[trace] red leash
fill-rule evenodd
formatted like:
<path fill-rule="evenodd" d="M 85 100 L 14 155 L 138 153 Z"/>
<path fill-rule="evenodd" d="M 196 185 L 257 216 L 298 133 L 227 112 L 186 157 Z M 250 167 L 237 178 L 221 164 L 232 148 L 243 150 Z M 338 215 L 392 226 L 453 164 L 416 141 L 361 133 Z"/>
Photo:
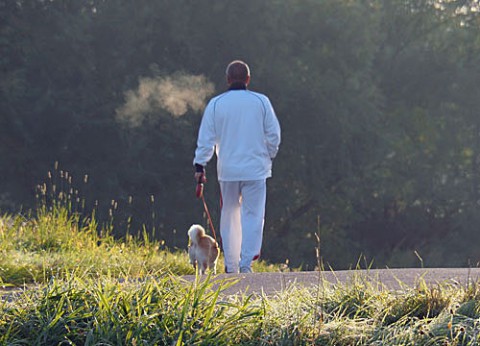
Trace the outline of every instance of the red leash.
<path fill-rule="evenodd" d="M 203 203 L 204 209 L 208 219 L 210 227 L 212 231 L 215 241 L 217 241 L 216 235 L 214 227 L 209 210 L 205 200 L 204 193 L 203 195 L 204 184 L 199 182 L 197 185 L 196 190 L 196 194 L 197 198 L 201 198 Z"/>

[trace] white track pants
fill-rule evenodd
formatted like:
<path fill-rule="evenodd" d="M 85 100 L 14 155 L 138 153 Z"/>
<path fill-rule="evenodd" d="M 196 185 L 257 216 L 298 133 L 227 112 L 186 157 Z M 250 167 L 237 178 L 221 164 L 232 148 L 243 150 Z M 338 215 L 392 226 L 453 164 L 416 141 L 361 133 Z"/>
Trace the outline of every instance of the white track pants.
<path fill-rule="evenodd" d="M 266 180 L 257 180 L 253 181 L 244 181 L 238 182 L 224 181 L 220 181 L 220 185 L 223 203 L 221 212 L 220 229 L 222 240 L 225 262 L 226 271 L 237 273 L 240 267 L 250 267 L 253 260 L 259 258 L 262 243 L 266 198 Z"/>

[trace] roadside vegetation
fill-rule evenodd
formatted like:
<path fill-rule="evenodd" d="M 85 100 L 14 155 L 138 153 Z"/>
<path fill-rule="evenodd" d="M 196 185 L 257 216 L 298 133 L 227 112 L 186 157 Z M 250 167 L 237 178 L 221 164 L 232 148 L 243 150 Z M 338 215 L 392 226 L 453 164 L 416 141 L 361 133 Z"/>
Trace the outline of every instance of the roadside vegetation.
<path fill-rule="evenodd" d="M 319 286 L 315 289 L 290 289 L 271 296 L 241 294 L 234 296 L 221 293 L 236 281 L 230 279 L 214 284 L 211 276 L 188 284 L 180 276 L 194 273 L 188 262 L 186 250 L 169 250 L 162 241 L 150 240 L 146 234 L 115 239 L 107 225 L 100 227 L 93 218 L 84 219 L 58 203 L 53 207 L 44 207 L 32 216 L 4 216 L 0 218 L 0 279 L 3 286 L 0 303 L 0 345 L 281 345 L 477 345 L 480 340 L 480 288 L 477 283 L 453 286 L 428 287 L 423 285 L 400 292 L 394 292 L 354 279 L 349 283 L 330 286 L 324 285 L 319 271 Z M 281 265 L 272 265 L 260 262 L 255 268 L 257 272 L 285 270 Z"/>
<path fill-rule="evenodd" d="M 127 235 L 121 239 L 116 239 L 112 234 L 112 227 L 108 225 L 100 227 L 94 218 L 82 220 L 78 214 L 73 213 L 62 203 L 55 202 L 53 207 L 41 207 L 35 216 L 30 217 L 18 216 L 5 216 L 0 219 L 0 284 L 7 286 L 15 286 L 27 284 L 43 284 L 50 281 L 52 277 L 63 279 L 69 277 L 96 278 L 106 276 L 121 278 L 143 278 L 166 273 L 173 275 L 195 274 L 194 268 L 189 263 L 186 249 L 168 249 L 163 240 L 151 240 L 146 230 L 135 235 Z M 256 271 L 275 271 L 281 267 L 262 262 L 253 264 Z M 217 268 L 220 272 L 223 267 L 223 258 L 220 258 Z M 186 230 L 184 236 L 187 237 Z"/>

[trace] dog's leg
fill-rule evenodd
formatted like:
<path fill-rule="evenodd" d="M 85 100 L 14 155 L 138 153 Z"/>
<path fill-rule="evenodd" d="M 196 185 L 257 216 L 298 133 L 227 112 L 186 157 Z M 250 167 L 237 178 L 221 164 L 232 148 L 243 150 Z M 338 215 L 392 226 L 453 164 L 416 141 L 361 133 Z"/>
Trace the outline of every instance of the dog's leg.
<path fill-rule="evenodd" d="M 201 267 L 201 273 L 204 274 L 205 274 L 208 267 L 208 263 L 206 262 L 202 262 Z"/>
<path fill-rule="evenodd" d="M 197 269 L 197 261 L 195 260 L 191 262 L 192 265 L 195 270 Z"/>
<path fill-rule="evenodd" d="M 217 263 L 216 262 L 218 261 L 214 260 L 213 262 L 209 262 L 208 266 L 209 270 L 213 272 L 214 275 L 216 275 L 216 265 Z"/>

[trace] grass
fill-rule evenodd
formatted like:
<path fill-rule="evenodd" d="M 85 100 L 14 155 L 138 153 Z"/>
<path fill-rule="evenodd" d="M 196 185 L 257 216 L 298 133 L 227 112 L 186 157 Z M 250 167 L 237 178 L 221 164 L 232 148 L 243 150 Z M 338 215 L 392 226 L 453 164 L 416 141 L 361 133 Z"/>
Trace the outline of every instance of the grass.
<path fill-rule="evenodd" d="M 73 273 L 81 277 L 109 275 L 117 277 L 140 278 L 155 275 L 162 272 L 167 272 L 177 275 L 196 274 L 189 263 L 187 254 L 185 250 L 170 251 L 161 241 L 151 240 L 146 233 L 139 237 L 128 236 L 121 240 L 114 239 L 108 229 L 99 230 L 95 220 L 80 221 L 78 216 L 70 214 L 67 209 L 60 207 L 47 211 L 41 210 L 36 217 L 28 219 L 20 216 L 14 217 L 6 216 L 0 219 L 0 283 L 4 285 L 18 285 L 47 282 L 53 276 L 62 278 Z M 254 264 L 254 271 L 278 271 L 280 267 L 260 261 Z M 223 260 L 221 257 L 217 266 L 220 271 L 223 266 Z"/>
<path fill-rule="evenodd" d="M 349 284 L 321 288 L 324 292 L 319 300 L 314 290 L 292 288 L 273 296 L 228 296 L 221 293 L 234 281 L 223 281 L 220 286 L 214 286 L 209 277 L 187 285 L 174 275 L 165 273 L 152 278 L 138 281 L 132 280 L 121 282 L 113 276 L 81 277 L 74 275 L 59 279 L 54 278 L 34 290 L 27 290 L 4 298 L 0 310 L 0 344 L 7 345 L 314 345 L 477 345 L 479 341 L 480 308 L 479 291 L 475 284 L 464 287 L 426 287 L 409 290 L 403 293 L 377 290 L 373 286 Z M 318 305 L 324 306 L 322 312 L 318 313 Z"/>
<path fill-rule="evenodd" d="M 36 291 L 27 291 L 9 302 L 4 302 L 0 318 L 0 344 L 48 345 L 69 344 L 82 345 L 154 345 L 159 344 L 174 345 L 202 343 L 207 344 L 229 344 L 239 330 L 260 313 L 260 308 L 251 305 L 246 301 L 219 301 L 218 292 L 207 291 L 209 282 L 197 283 L 189 287 L 182 285 L 173 277 L 167 275 L 138 283 L 131 282 L 121 283 L 113 278 L 81 279 L 75 276 L 65 280 L 53 280 Z"/>
<path fill-rule="evenodd" d="M 5 289 L 0 300 L 0 345 L 338 345 L 478 345 L 480 341 L 480 284 L 475 282 L 463 286 L 441 285 L 433 287 L 423 284 L 397 292 L 384 289 L 380 284 L 356 280 L 343 284 L 324 286 L 321 279 L 316 289 L 291 288 L 272 296 L 250 295 L 227 295 L 222 292 L 235 282 L 228 280 L 213 283 L 211 277 L 197 278 L 192 284 L 181 280 L 180 275 L 195 273 L 188 263 L 186 251 L 170 251 L 160 242 L 149 239 L 147 235 L 114 239 L 109 228 L 100 228 L 94 219 L 84 220 L 64 206 L 41 208 L 34 217 L 0 216 L 0 279 Z M 255 271 L 280 271 L 283 267 L 259 262 Z M 25 284 L 30 288 L 17 289 Z"/>

